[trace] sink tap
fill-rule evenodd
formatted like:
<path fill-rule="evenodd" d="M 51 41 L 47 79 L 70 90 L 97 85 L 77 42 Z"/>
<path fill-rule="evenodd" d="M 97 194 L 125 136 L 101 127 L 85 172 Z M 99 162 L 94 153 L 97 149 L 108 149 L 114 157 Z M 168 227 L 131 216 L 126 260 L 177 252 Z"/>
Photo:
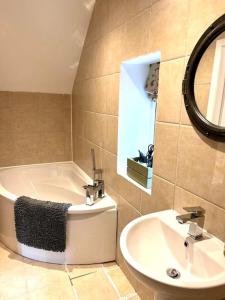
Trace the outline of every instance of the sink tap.
<path fill-rule="evenodd" d="M 86 205 L 93 205 L 95 201 L 99 198 L 103 198 L 105 196 L 104 193 L 104 181 L 102 178 L 103 169 L 96 169 L 95 158 L 95 154 L 94 149 L 91 149 L 92 160 L 93 168 L 93 184 L 91 185 L 86 185 L 82 187 L 86 190 Z"/>
<path fill-rule="evenodd" d="M 183 224 L 189 221 L 190 223 L 188 234 L 195 240 L 200 239 L 203 235 L 203 230 L 205 215 L 205 211 L 202 207 L 198 206 L 199 207 L 183 207 L 184 210 L 188 212 L 187 214 L 179 215 L 176 218 L 176 219 L 179 223 Z"/>

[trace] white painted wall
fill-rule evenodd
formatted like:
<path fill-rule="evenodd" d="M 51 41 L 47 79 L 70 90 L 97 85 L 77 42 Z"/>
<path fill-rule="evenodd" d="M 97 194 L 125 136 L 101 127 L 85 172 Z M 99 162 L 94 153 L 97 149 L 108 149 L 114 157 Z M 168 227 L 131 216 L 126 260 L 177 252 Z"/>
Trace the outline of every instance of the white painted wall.
<path fill-rule="evenodd" d="M 92 12 L 95 0 L 0 0 L 0 90 L 7 91 L 27 91 L 57 93 L 71 93 L 74 80 L 82 49 Z"/>

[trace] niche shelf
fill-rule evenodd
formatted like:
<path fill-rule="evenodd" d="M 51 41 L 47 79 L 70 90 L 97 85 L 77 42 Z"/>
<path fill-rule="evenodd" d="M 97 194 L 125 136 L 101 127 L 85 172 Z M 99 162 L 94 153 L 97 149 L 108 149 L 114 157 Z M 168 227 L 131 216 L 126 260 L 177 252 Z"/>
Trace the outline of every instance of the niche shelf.
<path fill-rule="evenodd" d="M 136 157 L 139 149 L 146 154 L 149 144 L 154 144 L 155 119 L 156 109 L 156 102 L 151 100 L 145 90 L 146 79 L 147 79 L 149 72 L 149 65 L 155 63 L 160 62 L 160 52 L 153 53 L 138 57 L 122 62 L 120 72 L 120 85 L 119 106 L 118 129 L 118 144 L 117 167 L 117 173 L 141 189 L 150 194 L 151 194 L 151 188 L 148 189 L 138 183 L 127 175 L 127 158 Z"/>

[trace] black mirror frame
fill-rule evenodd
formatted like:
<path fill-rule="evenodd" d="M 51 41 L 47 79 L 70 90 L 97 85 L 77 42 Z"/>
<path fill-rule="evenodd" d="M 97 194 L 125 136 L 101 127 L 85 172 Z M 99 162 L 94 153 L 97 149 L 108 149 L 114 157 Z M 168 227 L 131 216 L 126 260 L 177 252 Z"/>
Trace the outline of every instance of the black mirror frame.
<path fill-rule="evenodd" d="M 194 81 L 197 68 L 202 57 L 208 47 L 213 41 L 215 38 L 225 31 L 225 13 L 213 23 L 204 33 L 199 40 L 194 48 L 187 64 L 184 79 L 182 83 L 182 93 L 183 93 L 186 110 L 191 121 L 194 126 L 204 135 L 214 140 L 225 142 L 225 128 L 214 124 L 208 121 L 201 113 L 196 103 L 194 92 Z"/>

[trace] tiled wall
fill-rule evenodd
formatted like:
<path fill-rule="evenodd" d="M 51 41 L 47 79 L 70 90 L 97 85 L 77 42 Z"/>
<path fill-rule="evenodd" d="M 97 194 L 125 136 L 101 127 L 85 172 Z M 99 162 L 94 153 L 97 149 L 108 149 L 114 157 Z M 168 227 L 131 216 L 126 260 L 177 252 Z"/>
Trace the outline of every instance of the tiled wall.
<path fill-rule="evenodd" d="M 75 81 L 73 93 L 73 124 L 74 160 L 87 172 L 91 174 L 90 148 L 94 147 L 96 151 L 98 160 L 98 166 L 103 167 L 107 191 L 117 200 L 119 209 L 119 233 L 128 222 L 142 214 L 174 207 L 181 212 L 184 205 L 200 205 L 206 208 L 206 228 L 225 241 L 225 144 L 212 141 L 203 137 L 191 126 L 184 107 L 181 89 L 186 63 L 195 44 L 203 32 L 214 20 L 225 12 L 225 0 L 109 0 L 97 0 L 80 62 L 78 74 Z M 161 50 L 161 61 L 155 144 L 155 148 L 153 185 L 152 196 L 146 194 L 116 174 L 118 103 L 120 62 L 126 59 L 158 50 Z M 133 284 L 143 299 L 152 299 L 152 294 L 148 291 L 137 281 L 130 277 Z M 118 249 L 118 261 L 125 271 L 126 269 Z"/>
<path fill-rule="evenodd" d="M 50 94 L 14 92 L 0 92 L 0 139 L 1 143 L 0 152 L 0 167 L 25 164 L 71 160 L 71 95 Z"/>

